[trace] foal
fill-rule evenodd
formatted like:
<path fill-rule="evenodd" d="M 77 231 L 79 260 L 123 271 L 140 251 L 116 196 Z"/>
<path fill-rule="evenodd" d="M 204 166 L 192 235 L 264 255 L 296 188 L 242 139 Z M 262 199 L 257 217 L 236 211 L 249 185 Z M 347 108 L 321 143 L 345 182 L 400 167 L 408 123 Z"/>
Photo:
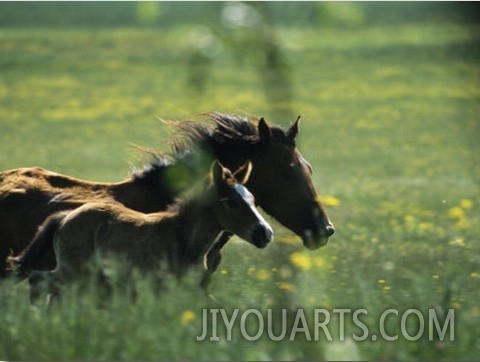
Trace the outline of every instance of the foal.
<path fill-rule="evenodd" d="M 55 294 L 58 285 L 88 272 L 91 259 L 95 256 L 101 259 L 110 253 L 122 256 L 132 266 L 138 267 L 142 271 L 154 270 L 159 268 L 161 262 L 165 262 L 169 271 L 179 277 L 191 266 L 200 263 L 205 254 L 222 231 L 233 233 L 260 248 L 264 247 L 271 241 L 273 234 L 272 229 L 255 208 L 253 195 L 235 178 L 238 177 L 243 183 L 247 181 L 251 164 L 247 164 L 234 175 L 216 160 L 212 166 L 209 186 L 193 191 L 193 195 L 177 202 L 165 212 L 146 214 L 134 211 L 116 203 L 94 202 L 88 203 L 74 210 L 55 214 L 47 219 L 34 238 L 50 238 L 54 245 L 57 267 L 50 271 L 33 271 L 29 277 L 31 288 L 31 298 L 38 295 L 40 281 L 46 281 L 50 293 Z M 16 271 L 21 273 L 22 261 L 28 254 L 10 258 L 10 262 Z"/>

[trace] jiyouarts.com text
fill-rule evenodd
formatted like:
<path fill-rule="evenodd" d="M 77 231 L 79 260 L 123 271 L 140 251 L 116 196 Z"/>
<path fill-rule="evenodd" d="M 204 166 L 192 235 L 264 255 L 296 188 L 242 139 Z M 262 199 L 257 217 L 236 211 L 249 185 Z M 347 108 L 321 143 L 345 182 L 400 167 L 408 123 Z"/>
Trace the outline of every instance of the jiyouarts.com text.
<path fill-rule="evenodd" d="M 231 340 L 241 338 L 250 341 L 255 341 L 265 336 L 274 341 L 288 340 L 292 341 L 299 337 L 311 341 L 324 340 L 328 341 L 352 338 L 357 341 L 376 340 L 394 341 L 401 338 L 411 341 L 415 341 L 425 337 L 430 341 L 455 340 L 455 322 L 454 309 L 450 309 L 441 315 L 433 308 L 427 310 L 409 309 L 402 311 L 395 309 L 387 309 L 373 318 L 369 314 L 367 309 L 350 309 L 346 308 L 324 309 L 320 308 L 311 310 L 298 309 L 293 311 L 285 309 L 276 310 L 272 309 L 261 311 L 253 308 L 244 310 L 234 309 L 229 311 L 219 308 L 202 309 L 202 330 L 196 337 L 197 341 L 209 340 L 210 341 Z"/>

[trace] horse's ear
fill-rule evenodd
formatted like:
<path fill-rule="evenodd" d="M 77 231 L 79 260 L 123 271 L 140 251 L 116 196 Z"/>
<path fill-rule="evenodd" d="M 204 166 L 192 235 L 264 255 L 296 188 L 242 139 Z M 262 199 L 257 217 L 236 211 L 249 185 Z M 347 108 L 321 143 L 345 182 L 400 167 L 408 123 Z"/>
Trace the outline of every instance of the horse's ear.
<path fill-rule="evenodd" d="M 263 117 L 259 120 L 258 125 L 258 129 L 260 140 L 263 142 L 269 142 L 272 137 L 272 133 L 270 128 L 267 124 Z"/>
<path fill-rule="evenodd" d="M 252 169 L 252 162 L 248 159 L 244 164 L 237 169 L 233 174 L 238 182 L 242 184 L 245 184 L 248 180 L 250 176 Z"/>
<path fill-rule="evenodd" d="M 301 116 L 298 116 L 296 120 L 292 126 L 287 130 L 286 135 L 292 142 L 296 137 L 298 133 L 299 129 L 299 122 L 301 118 Z"/>

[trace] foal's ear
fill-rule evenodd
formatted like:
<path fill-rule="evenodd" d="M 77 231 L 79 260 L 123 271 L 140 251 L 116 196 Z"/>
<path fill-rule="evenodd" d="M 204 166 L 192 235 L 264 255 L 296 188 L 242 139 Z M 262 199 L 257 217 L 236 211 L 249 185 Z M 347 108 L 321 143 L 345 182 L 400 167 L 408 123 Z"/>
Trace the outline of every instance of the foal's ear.
<path fill-rule="evenodd" d="M 259 119 L 258 125 L 258 129 L 259 135 L 261 142 L 269 142 L 272 137 L 272 133 L 270 128 L 267 124 L 263 117 Z"/>
<path fill-rule="evenodd" d="M 224 181 L 224 169 L 220 162 L 217 160 L 215 160 L 212 165 L 211 173 L 213 182 L 214 184 L 218 184 Z"/>
<path fill-rule="evenodd" d="M 301 116 L 298 116 L 297 119 L 291 127 L 287 130 L 286 135 L 292 142 L 298 134 L 299 126 L 299 122 L 301 118 Z"/>
<path fill-rule="evenodd" d="M 248 160 L 234 172 L 233 175 L 239 183 L 244 184 L 247 182 L 250 176 L 252 169 L 252 161 Z"/>
<path fill-rule="evenodd" d="M 217 160 L 216 159 L 213 163 L 212 168 L 212 178 L 213 182 L 215 185 L 219 185 L 227 182 L 228 178 L 233 180 L 233 176 L 231 172 L 226 168 Z"/>

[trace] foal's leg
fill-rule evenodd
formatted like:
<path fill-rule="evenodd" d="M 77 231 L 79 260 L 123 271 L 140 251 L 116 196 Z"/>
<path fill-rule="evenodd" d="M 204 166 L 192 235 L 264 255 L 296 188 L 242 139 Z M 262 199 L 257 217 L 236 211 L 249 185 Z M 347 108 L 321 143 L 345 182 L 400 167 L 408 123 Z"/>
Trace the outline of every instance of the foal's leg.
<path fill-rule="evenodd" d="M 91 253 L 88 242 L 90 241 L 87 237 L 83 238 L 76 238 L 75 232 L 72 236 L 71 230 L 63 228 L 61 234 L 57 234 L 54 240 L 54 249 L 57 265 L 55 269 L 49 272 L 45 272 L 47 281 L 48 295 L 47 307 L 50 308 L 53 303 L 59 299 L 61 287 L 79 278 L 79 276 L 85 275 L 87 262 Z M 81 233 L 88 233 L 88 228 L 83 228 Z"/>
<path fill-rule="evenodd" d="M 35 304 L 41 296 L 43 294 L 49 294 L 54 296 L 58 296 L 58 290 L 57 279 L 53 271 L 32 271 L 29 276 L 28 279 L 30 286 L 30 291 L 29 295 L 31 304 Z"/>
<path fill-rule="evenodd" d="M 30 285 L 29 294 L 30 304 L 35 304 L 43 293 L 47 288 L 47 275 L 46 277 L 47 272 L 37 271 L 32 271 L 28 277 L 29 287 Z"/>
<path fill-rule="evenodd" d="M 211 277 L 218 267 L 221 261 L 222 257 L 221 250 L 226 244 L 233 235 L 232 233 L 228 232 L 223 232 L 208 251 L 205 257 L 206 270 L 204 272 L 200 285 L 202 289 L 206 290 L 211 281 Z"/>

